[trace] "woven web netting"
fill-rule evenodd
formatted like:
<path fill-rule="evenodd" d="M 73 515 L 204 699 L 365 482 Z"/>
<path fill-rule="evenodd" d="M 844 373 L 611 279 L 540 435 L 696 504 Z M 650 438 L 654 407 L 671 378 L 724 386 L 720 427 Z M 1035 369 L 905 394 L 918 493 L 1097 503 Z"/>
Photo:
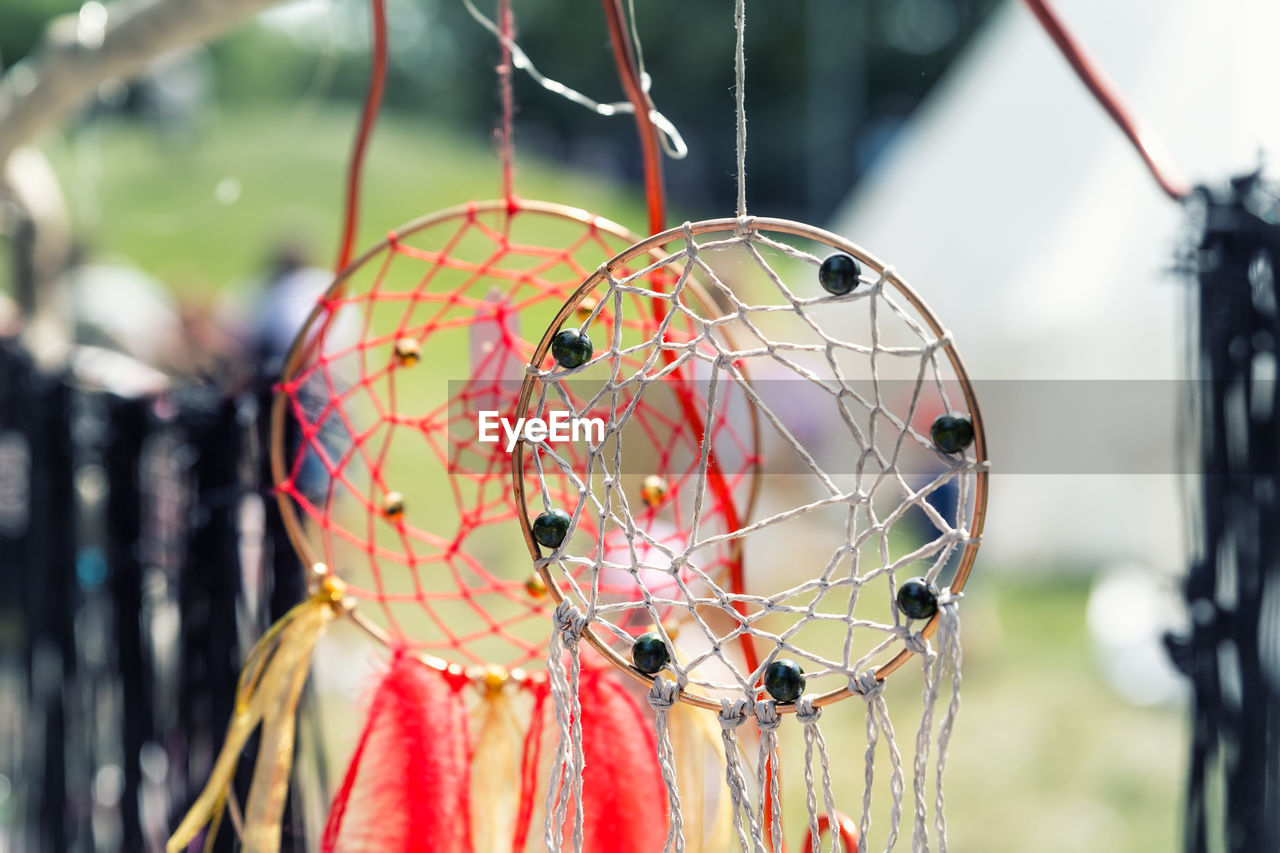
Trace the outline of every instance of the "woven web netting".
<path fill-rule="evenodd" d="M 984 466 L 979 443 L 956 455 L 939 452 L 930 437 L 930 424 L 938 414 L 970 412 L 949 338 L 894 274 L 864 254 L 862 283 L 848 296 L 832 296 L 820 288 L 816 269 L 831 249 L 810 238 L 736 229 L 732 222 L 666 243 L 661 259 L 630 273 L 621 263 L 594 277 L 590 296 L 622 310 L 582 326 L 598 344 L 593 366 L 616 379 L 591 386 L 583 371 L 544 370 L 531 379 L 534 411 L 581 406 L 610 413 L 602 444 L 529 444 L 544 483 L 562 490 L 565 477 L 585 499 L 576 521 L 589 529 L 548 557 L 563 595 L 590 616 L 595 635 L 607 644 L 626 638 L 616 627 L 635 620 L 635 612 L 675 608 L 687 612 L 698 631 L 679 637 L 688 658 L 675 664 L 675 675 L 707 696 L 757 694 L 763 666 L 779 656 L 796 658 L 805 667 L 810 690 L 827 693 L 892 658 L 925 627 L 904 618 L 893 604 L 898 582 L 916 575 L 947 588 L 957 571 L 960 589 L 975 551 Z M 692 502 L 683 526 L 696 533 L 677 549 L 651 535 L 631 495 L 613 484 L 634 468 L 628 433 L 632 402 L 663 386 L 671 369 L 684 365 L 699 376 L 699 392 L 710 405 L 702 416 L 713 426 L 727 413 L 715 405 L 717 391 L 727 386 L 743 390 L 761 412 L 765 469 L 761 513 L 736 531 L 705 525 L 701 514 L 712 504 Z M 627 319 L 626 304 L 663 300 L 666 320 L 699 329 L 688 341 L 658 335 L 643 345 L 607 346 Z M 702 569 L 705 553 L 719 553 L 726 541 L 739 544 L 747 555 L 747 591 L 734 592 Z M 635 544 L 634 559 L 608 560 L 589 540 L 615 532 Z M 602 601 L 597 578 L 627 576 L 640 594 L 618 601 Z M 745 671 L 730 649 L 746 633 L 763 653 L 756 671 Z M 697 277 L 707 282 L 715 301 L 697 303 L 685 298 L 683 284 Z M 668 271 L 676 283 L 668 295 L 652 291 L 647 278 L 654 267 Z M 743 370 L 750 370 L 755 384 L 742 384 Z M 658 590 L 650 578 L 671 576 Z M 706 465 L 694 474 L 710 483 Z"/>
<path fill-rule="evenodd" d="M 591 269 L 637 240 L 612 223 L 569 208 L 514 200 L 470 205 L 428 217 L 393 234 L 339 277 L 303 331 L 280 386 L 274 435 L 278 492 L 296 545 L 306 562 L 322 562 L 346 582 L 360 613 L 391 641 L 460 667 L 526 668 L 544 660 L 548 625 L 546 589 L 528 564 L 515 515 L 507 434 L 499 424 L 516 425 L 516 394 L 533 349 L 522 330 L 543 330 Z M 627 433 L 637 455 L 668 474 L 659 499 L 636 514 L 666 548 L 679 540 L 702 434 L 684 416 L 688 407 L 705 412 L 707 404 L 692 386 L 679 391 L 666 393 L 636 404 Z M 703 513 L 708 525 L 727 531 L 747 510 L 754 457 L 751 415 L 740 393 L 715 405 L 736 405 L 747 417 L 715 419 L 710 438 L 726 449 L 725 490 Z M 650 300 L 630 295 L 617 325 L 623 340 L 648 340 L 656 333 L 657 319 Z M 577 496 L 566 477 L 552 474 L 540 482 L 554 504 L 572 509 Z M 702 571 L 722 579 L 732 564 L 728 543 L 710 555 Z M 666 329 L 673 339 L 690 340 L 696 332 L 692 322 L 678 318 Z M 487 435 L 498 440 L 481 441 L 480 413 L 492 411 Z M 610 533 L 604 545 L 612 554 L 626 543 Z M 648 626 L 619 621 L 620 630 L 637 632 Z M 604 580 L 601 593 L 627 595 Z M 581 463 L 576 449 L 566 448 L 566 459 Z M 598 316 L 614 319 L 613 306 Z M 620 362 L 640 364 L 624 354 Z"/>
<path fill-rule="evenodd" d="M 952 338 L 895 272 L 855 246 L 808 225 L 743 217 L 688 225 L 647 240 L 594 273 L 579 293 L 616 309 L 611 317 L 591 316 L 580 325 L 597 346 L 587 367 L 532 369 L 523 391 L 535 412 L 556 408 L 608 412 L 604 440 L 569 447 L 530 440 L 522 452 L 535 463 L 544 504 L 567 485 L 581 496 L 569 535 L 559 548 L 542 550 L 537 561 L 564 600 L 557 612 L 558 628 L 571 651 L 581 636 L 634 674 L 629 624 L 655 623 L 673 658 L 654 680 L 649 700 L 659 711 L 679 699 L 718 711 L 726 736 L 729 788 L 739 814 L 741 847 L 760 849 L 766 834 L 781 844 L 780 821 L 768 819 L 768 789 L 777 797 L 777 776 L 766 769 L 776 759 L 778 714 L 796 710 L 806 732 L 805 770 L 811 831 L 824 811 L 836 820 L 825 748 L 816 725 L 823 704 L 854 693 L 868 699 L 866 783 L 861 825 L 867 842 L 875 746 L 880 735 L 889 743 L 892 806 L 885 850 L 896 843 L 903 787 L 903 765 L 880 692 L 883 679 L 915 653 L 924 664 L 924 709 L 916 742 L 914 850 L 928 849 L 926 786 L 931 739 L 937 734 L 937 833 L 943 848 L 941 765 L 958 703 L 959 658 L 957 602 L 976 553 L 985 505 L 986 465 L 980 418 Z M 760 503 L 753 519 L 732 530 L 705 523 L 718 454 L 710 447 L 693 474 L 699 483 L 679 525 L 690 533 L 675 546 L 652 535 L 623 481 L 636 467 L 629 429 L 635 402 L 662 388 L 675 368 L 696 378 L 708 429 L 733 413 L 715 403 L 726 387 L 742 391 L 760 412 L 763 471 Z M 689 339 L 673 339 L 661 331 L 642 343 L 623 344 L 628 305 L 637 298 L 644 304 L 663 301 L 662 323 L 697 329 Z M 860 261 L 858 284 L 846 295 L 833 295 L 820 286 L 819 269 L 833 251 Z M 730 732 L 753 716 L 762 734 L 754 788 L 744 780 Z M 803 696 L 774 701 L 764 684 L 771 665 L 791 660 L 804 670 Z M 703 566 L 728 543 L 746 555 L 743 588 L 733 590 Z M 978 432 L 966 447 L 943 453 L 931 425 L 942 415 L 963 416 Z M 909 619 L 897 602 L 901 587 L 917 576 L 937 592 L 932 614 Z M 572 751 L 560 752 L 569 779 L 557 805 L 563 812 L 576 799 Z M 952 673 L 952 700 L 937 726 L 932 712 L 943 687 L 943 668 Z M 552 682 L 572 726 L 575 688 Z M 665 633 L 660 615 L 679 612 L 687 624 L 676 636 Z M 696 279 L 706 284 L 711 300 L 689 300 L 684 287 Z M 620 553 L 599 546 L 617 535 L 633 546 Z M 649 285 L 656 271 L 673 283 L 660 294 Z M 622 577 L 634 588 L 628 597 L 615 593 Z M 812 755 L 822 755 L 817 794 Z M 741 653 L 745 640 L 759 654 L 756 661 Z M 557 848 L 556 828 L 549 823 L 548 843 Z M 673 784 L 673 816 L 680 812 Z"/>

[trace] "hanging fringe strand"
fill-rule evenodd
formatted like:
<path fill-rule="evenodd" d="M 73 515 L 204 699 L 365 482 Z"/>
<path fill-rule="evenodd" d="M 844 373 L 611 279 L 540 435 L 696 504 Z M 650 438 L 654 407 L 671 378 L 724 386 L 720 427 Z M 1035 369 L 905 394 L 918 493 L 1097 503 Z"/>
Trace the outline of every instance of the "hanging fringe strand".
<path fill-rule="evenodd" d="M 685 841 L 681 803 L 676 768 L 668 722 L 668 715 L 678 700 L 679 686 L 674 682 L 659 676 L 654 681 L 648 696 L 648 701 L 655 714 L 655 729 L 657 740 L 657 753 L 667 794 L 669 823 L 668 833 L 663 850 L 684 853 Z"/>
<path fill-rule="evenodd" d="M 280 847 L 281 823 L 293 758 L 297 705 L 310 668 L 310 661 L 314 646 L 343 607 L 344 587 L 336 577 L 325 574 L 315 595 L 294 607 L 263 635 L 249 655 L 238 684 L 236 709 L 207 784 L 166 844 L 167 853 L 178 853 L 186 848 L 206 826 L 205 848 L 210 851 L 232 787 L 241 752 L 260 724 L 262 733 L 244 818 L 243 847 L 261 853 L 275 853 Z"/>

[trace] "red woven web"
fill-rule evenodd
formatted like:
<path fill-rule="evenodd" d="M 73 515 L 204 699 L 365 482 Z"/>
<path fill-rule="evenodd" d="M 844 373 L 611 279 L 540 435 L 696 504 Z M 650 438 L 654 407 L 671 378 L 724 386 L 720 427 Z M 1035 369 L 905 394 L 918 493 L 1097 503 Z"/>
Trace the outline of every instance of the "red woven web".
<path fill-rule="evenodd" d="M 515 513 L 506 435 L 498 429 L 498 443 L 479 442 L 478 414 L 490 410 L 513 423 L 519 384 L 537 341 L 587 273 L 637 240 L 616 226 L 585 214 L 516 200 L 473 205 L 429 217 L 392 235 L 339 278 L 302 334 L 280 387 L 285 416 L 278 421 L 274 452 L 281 454 L 278 493 L 305 562 L 322 561 L 344 579 L 364 612 L 395 640 L 456 663 L 529 667 L 542 659 L 549 630 L 549 599 L 539 593 Z M 701 427 L 685 420 L 686 411 L 706 411 L 695 382 L 676 382 L 663 393 L 646 393 L 628 427 L 642 434 L 652 456 L 622 481 L 637 522 L 675 543 L 688 533 L 678 527 L 695 492 Z M 727 488 L 705 498 L 711 508 L 703 523 L 727 527 L 745 511 L 755 463 L 751 425 L 718 417 L 709 438 L 720 449 Z M 651 299 L 630 294 L 622 334 L 641 342 L 658 333 Z M 526 481 L 545 485 L 552 502 L 572 514 L 579 492 L 562 476 L 548 470 L 540 480 L 530 470 Z M 666 481 L 656 507 L 643 504 L 640 485 L 650 468 Z M 664 334 L 672 343 L 699 338 L 687 316 L 674 321 Z M 728 571 L 732 556 L 727 549 L 704 570 Z M 605 578 L 605 595 L 631 596 L 637 591 L 629 580 L 611 591 Z M 403 496 L 403 515 L 390 513 L 392 492 Z M 416 345 L 417 362 L 405 358 L 404 340 Z M 627 544 L 605 537 L 604 552 Z M 606 305 L 599 315 L 607 327 L 614 312 Z M 571 315 L 563 325 L 576 327 L 582 318 Z M 595 535 L 580 524 L 579 535 Z"/>

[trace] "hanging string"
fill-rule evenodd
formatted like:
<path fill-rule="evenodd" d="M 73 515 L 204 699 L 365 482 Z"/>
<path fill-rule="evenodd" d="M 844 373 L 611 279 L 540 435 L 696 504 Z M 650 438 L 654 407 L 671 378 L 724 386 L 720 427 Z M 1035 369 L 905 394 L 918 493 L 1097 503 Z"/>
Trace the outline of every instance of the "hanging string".
<path fill-rule="evenodd" d="M 646 69 L 643 53 L 643 46 L 639 37 L 634 0 L 627 0 L 627 12 L 631 37 L 636 58 L 637 67 L 641 84 L 645 92 L 649 91 L 651 81 Z"/>
<path fill-rule="evenodd" d="M 668 715 L 678 700 L 679 688 L 678 683 L 659 676 L 654 681 L 647 699 L 655 714 L 655 726 L 659 762 L 668 797 L 669 828 L 664 848 L 665 853 L 684 853 L 685 843 L 682 806 L 678 786 L 675 755 L 672 748 Z"/>
<path fill-rule="evenodd" d="M 568 814 L 569 802 L 573 803 L 572 851 L 580 853 L 583 846 L 583 803 L 582 772 L 584 764 L 580 694 L 581 669 L 578 644 L 586 624 L 586 618 L 580 610 L 563 600 L 554 613 L 554 629 L 551 637 L 548 660 L 548 673 L 559 732 L 556 747 L 553 773 L 549 780 L 545 808 L 546 824 L 543 840 L 550 851 L 562 850 L 563 830 Z M 569 654 L 568 678 L 566 680 L 563 656 Z"/>
<path fill-rule="evenodd" d="M 499 27 L 482 13 L 474 4 L 473 0 L 462 0 L 465 9 L 473 19 L 505 44 L 510 49 L 513 68 L 524 71 L 546 90 L 606 117 L 633 112 L 634 106 L 626 101 L 609 103 L 599 102 L 558 81 L 547 77 L 540 72 L 521 48 L 511 38 L 504 36 Z M 654 125 L 661 131 L 664 151 L 674 159 L 683 159 L 687 154 L 687 146 L 678 130 L 671 121 L 655 109 L 650 115 Z"/>
<path fill-rule="evenodd" d="M 757 726 L 760 736 L 757 769 L 757 788 L 759 792 L 759 825 L 764 828 L 770 850 L 779 853 L 783 850 L 780 814 L 777 814 L 777 805 L 780 799 L 780 782 L 776 769 L 778 758 L 778 745 L 777 730 L 781 720 L 774 700 L 756 701 L 754 708 Z"/>
<path fill-rule="evenodd" d="M 747 216 L 746 199 L 746 124 L 745 101 L 745 0 L 736 0 L 735 5 L 736 48 L 735 55 L 735 86 L 737 131 L 736 135 L 737 151 L 737 185 L 738 189 L 737 216 L 742 218 Z"/>
<path fill-rule="evenodd" d="M 926 792 L 929 756 L 931 747 L 933 720 L 940 679 L 941 664 L 937 658 L 937 653 L 931 648 L 926 640 L 919 639 L 920 646 L 907 645 L 921 659 L 924 683 L 922 703 L 923 709 L 920 724 L 917 731 L 913 775 L 914 822 L 912 836 L 912 853 L 929 853 Z"/>
<path fill-rule="evenodd" d="M 385 0 L 371 0 L 373 48 L 370 81 L 356 138 L 349 162 L 342 234 L 334 272 L 342 271 L 350 263 L 355 242 L 364 157 L 380 107 L 385 85 L 387 58 L 387 45 Z"/>
<path fill-rule="evenodd" d="M 805 763 L 806 805 L 810 820 L 809 846 L 813 853 L 820 853 L 823 826 L 814 775 L 815 752 L 820 766 L 820 784 L 826 820 L 825 826 L 832 830 L 832 853 L 841 853 L 843 836 L 851 831 L 843 827 L 841 817 L 835 808 L 834 793 L 830 770 L 830 761 L 824 737 L 818 724 L 822 715 L 822 709 L 814 704 L 812 695 L 804 695 L 796 702 L 797 720 L 802 726 L 805 745 Z M 859 853 L 856 841 L 851 849 L 847 849 L 844 853 Z"/>
<path fill-rule="evenodd" d="M 865 782 L 859 831 L 860 844 L 868 845 L 874 775 L 875 755 L 880 736 L 883 732 L 890 761 L 890 800 L 891 806 L 885 850 L 892 850 L 897 843 L 901 818 L 901 806 L 905 783 L 900 752 L 883 692 L 884 683 L 875 677 L 875 670 L 870 670 L 850 681 L 850 690 L 865 700 L 866 710 Z"/>
<path fill-rule="evenodd" d="M 370 80 L 356 137 L 349 160 L 341 236 L 334 268 L 335 274 L 340 273 L 350 264 L 353 255 L 358 221 L 364 158 L 380 108 L 385 86 L 387 63 L 387 33 L 385 0 L 371 0 L 372 58 Z M 322 341 L 337 312 L 327 312 L 324 321 L 314 335 L 305 343 L 295 358 L 302 363 L 310 358 L 314 348 Z"/>
<path fill-rule="evenodd" d="M 961 669 L 963 661 L 962 647 L 959 640 L 960 626 L 957 602 L 961 594 L 952 595 L 948 592 L 944 601 L 940 602 L 940 621 L 938 633 L 939 664 L 936 676 L 941 679 L 943 665 L 951 670 L 951 694 L 949 703 L 937 735 L 938 755 L 935 780 L 936 793 L 935 820 L 940 853 L 947 853 L 947 840 L 943 778 L 950 739 L 960 703 Z"/>
<path fill-rule="evenodd" d="M 501 126 L 499 132 L 498 146 L 502 169 L 502 188 L 503 198 L 510 204 L 514 199 L 513 181 L 514 177 L 513 121 L 514 108 L 512 82 L 512 53 L 511 46 L 514 42 L 514 20 L 509 0 L 498 0 L 498 15 L 500 26 L 501 59 L 497 70 L 502 111 Z"/>
<path fill-rule="evenodd" d="M 745 100 L 745 0 L 735 0 L 735 26 L 736 38 L 734 67 L 735 71 L 737 180 L 737 216 L 741 220 L 747 216 L 746 195 L 746 123 Z M 776 750 L 765 751 L 762 747 L 760 768 L 761 780 L 761 802 L 760 819 L 769 836 L 771 850 L 775 853 L 783 853 L 781 838 L 781 821 L 778 812 L 780 787 L 776 769 Z M 753 664 L 754 654 L 748 654 L 748 662 Z M 771 733 L 762 737 L 762 742 L 772 737 Z"/>
<path fill-rule="evenodd" d="M 1046 0 L 1023 0 L 1082 82 L 1132 144 L 1163 191 L 1174 201 L 1182 201 L 1190 192 L 1189 183 L 1172 162 L 1164 146 L 1154 134 L 1140 123 L 1124 103 L 1113 84 L 1067 30 L 1061 19 Z"/>
<path fill-rule="evenodd" d="M 763 853 L 762 832 L 751 805 L 736 733 L 737 729 L 745 723 L 748 713 L 746 700 L 742 698 L 733 699 L 722 699 L 722 708 L 717 717 L 721 725 L 725 756 L 725 775 L 733 812 L 733 823 L 741 853 Z"/>

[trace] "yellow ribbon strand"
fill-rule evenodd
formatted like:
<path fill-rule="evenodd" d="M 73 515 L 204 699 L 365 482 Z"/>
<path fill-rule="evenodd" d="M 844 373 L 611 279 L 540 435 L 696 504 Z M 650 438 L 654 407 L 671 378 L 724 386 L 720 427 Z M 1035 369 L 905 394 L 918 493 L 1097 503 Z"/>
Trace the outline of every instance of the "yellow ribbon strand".
<path fill-rule="evenodd" d="M 481 707 L 482 718 L 479 735 L 471 763 L 470 800 L 473 805 L 472 836 L 474 849 L 478 851 L 511 850 L 515 833 L 515 825 L 520 804 L 521 775 L 524 741 L 523 727 L 515 712 L 509 690 L 486 690 Z"/>
<path fill-rule="evenodd" d="M 211 849 L 245 744 L 261 723 L 263 731 L 245 815 L 243 849 L 249 853 L 277 853 L 280 846 L 281 824 L 293 757 L 297 706 L 307 678 L 315 645 L 339 612 L 344 590 L 340 581 L 326 576 L 318 592 L 289 611 L 260 638 L 248 657 L 237 686 L 236 707 L 224 741 L 204 789 L 167 842 L 166 853 L 181 853 L 205 826 L 209 827 L 204 849 Z"/>
<path fill-rule="evenodd" d="M 733 816 L 730 800 L 724 795 L 722 774 L 715 769 L 724 767 L 724 746 L 716 716 L 678 701 L 668 713 L 668 727 L 676 762 L 677 784 L 683 800 L 693 806 L 685 811 L 685 853 L 716 853 L 732 848 Z"/>

